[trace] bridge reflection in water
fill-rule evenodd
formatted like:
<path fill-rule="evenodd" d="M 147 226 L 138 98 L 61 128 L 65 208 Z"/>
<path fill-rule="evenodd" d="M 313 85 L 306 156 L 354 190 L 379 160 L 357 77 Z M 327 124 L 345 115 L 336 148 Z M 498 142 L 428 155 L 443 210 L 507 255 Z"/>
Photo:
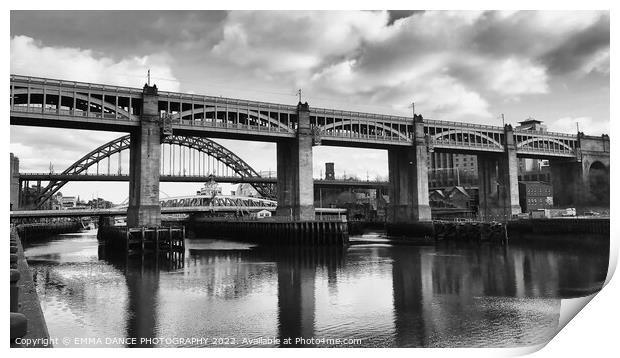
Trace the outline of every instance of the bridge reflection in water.
<path fill-rule="evenodd" d="M 259 338 L 292 338 L 291 346 L 326 346 L 319 343 L 295 342 L 295 338 L 360 338 L 362 343 L 354 346 L 376 347 L 515 346 L 541 343 L 554 334 L 558 324 L 561 298 L 584 296 L 600 289 L 606 275 L 608 256 L 604 238 L 600 247 L 550 246 L 460 246 L 392 247 L 381 245 L 354 245 L 342 250 L 307 248 L 269 250 L 230 242 L 196 239 L 188 240 L 185 256 L 172 267 L 166 260 L 141 259 L 128 261 L 108 258 L 101 252 L 97 255 L 97 243 L 93 236 L 65 235 L 27 247 L 26 253 L 36 274 L 37 287 L 51 335 L 55 337 L 136 337 L 140 346 L 183 346 L 188 342 L 155 341 L 150 338 L 203 337 L 210 340 L 199 345 L 210 346 L 214 338 L 223 338 L 215 345 L 226 346 L 228 342 L 238 346 L 261 345 Z"/>

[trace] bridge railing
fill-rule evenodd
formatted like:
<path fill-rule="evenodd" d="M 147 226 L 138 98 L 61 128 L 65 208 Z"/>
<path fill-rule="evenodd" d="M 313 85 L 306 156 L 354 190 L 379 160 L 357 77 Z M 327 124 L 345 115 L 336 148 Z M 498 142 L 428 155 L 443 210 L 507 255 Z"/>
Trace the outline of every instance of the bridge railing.
<path fill-rule="evenodd" d="M 361 133 L 353 131 L 332 129 L 320 131 L 320 135 L 323 137 L 346 138 L 361 139 L 371 140 L 388 141 L 404 142 L 411 143 L 413 139 L 409 138 L 403 138 L 403 136 L 396 135 L 385 132 L 381 134 L 373 134 Z"/>
<path fill-rule="evenodd" d="M 130 87 L 100 84 L 85 82 L 61 80 L 55 79 L 11 74 L 10 77 L 11 89 L 14 83 L 19 85 L 23 84 L 42 85 L 48 86 L 67 87 L 67 90 L 71 89 L 96 90 L 112 92 L 116 94 L 120 93 L 125 94 L 130 93 L 136 95 L 142 95 L 142 89 Z"/>
<path fill-rule="evenodd" d="M 172 120 L 172 124 L 182 125 L 186 125 L 198 127 L 207 127 L 229 129 L 235 129 L 251 131 L 268 132 L 272 132 L 289 133 L 292 131 L 286 128 L 267 125 L 263 126 L 259 125 L 251 125 L 238 123 L 222 122 L 211 119 L 203 119 L 205 120 L 197 119 L 190 120 L 184 119 L 176 118 Z"/>
<path fill-rule="evenodd" d="M 520 130 L 516 129 L 512 132 L 516 135 L 518 134 L 523 135 L 538 137 L 550 138 L 567 139 L 577 140 L 577 135 L 568 133 L 553 132 L 545 131 L 545 132 L 530 130 Z"/>
<path fill-rule="evenodd" d="M 314 107 L 309 110 L 311 115 L 333 118 L 354 119 L 368 119 L 380 121 L 395 122 L 400 122 L 400 124 L 412 124 L 413 119 L 409 117 L 390 115 L 371 113 L 351 111 L 340 110 L 321 108 L 314 108 Z"/>
<path fill-rule="evenodd" d="M 469 129 L 482 130 L 494 132 L 503 133 L 504 129 L 499 126 L 488 125 L 463 122 L 448 121 L 440 120 L 424 119 L 425 132 L 430 128 L 443 128 L 448 127 L 452 129 Z"/>
<path fill-rule="evenodd" d="M 545 155 L 553 154 L 554 155 L 558 155 L 573 156 L 575 155 L 575 151 L 571 149 L 561 148 L 557 149 L 553 148 L 549 148 L 533 147 L 524 146 L 517 148 L 517 153 L 521 152 L 525 152 L 533 154 L 537 153 Z"/>
<path fill-rule="evenodd" d="M 31 106 L 17 104 L 12 107 L 11 106 L 11 110 L 16 112 L 33 113 L 42 113 L 59 115 L 64 116 L 81 117 L 94 118 L 109 119 L 128 120 L 132 120 L 126 116 L 120 114 L 95 112 L 93 111 L 89 113 L 87 111 L 77 110 L 72 110 L 49 108 L 43 108 L 39 106 L 34 106 L 31 102 Z"/>
<path fill-rule="evenodd" d="M 215 104 L 220 105 L 231 105 L 243 107 L 248 107 L 252 109 L 267 110 L 284 111 L 295 112 L 297 108 L 296 106 L 275 103 L 258 101 L 247 100 L 224 97 L 219 97 L 204 95 L 186 94 L 175 92 L 159 91 L 158 93 L 160 100 L 180 101 L 181 100 L 196 103 L 202 103 L 211 105 Z"/>
<path fill-rule="evenodd" d="M 493 143 L 488 143 L 465 141 L 459 141 L 440 138 L 434 138 L 429 141 L 433 146 L 440 147 L 478 148 L 485 149 L 490 149 L 503 150 L 503 146 L 499 146 Z"/>

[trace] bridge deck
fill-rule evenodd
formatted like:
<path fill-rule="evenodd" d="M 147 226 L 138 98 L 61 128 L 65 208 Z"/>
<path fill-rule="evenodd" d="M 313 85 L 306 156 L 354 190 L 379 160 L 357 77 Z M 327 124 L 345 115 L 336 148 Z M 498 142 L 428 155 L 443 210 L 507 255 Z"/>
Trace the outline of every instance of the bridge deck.
<path fill-rule="evenodd" d="M 142 89 L 107 85 L 10 75 L 10 112 L 11 124 L 127 132 L 139 124 L 142 96 Z M 160 91 L 158 105 L 164 119 L 169 121 L 175 134 L 193 136 L 265 141 L 276 141 L 282 138 L 292 138 L 296 136 L 297 126 L 297 114 L 295 106 L 280 104 L 210 96 Z M 323 144 L 339 146 L 357 146 L 381 148 L 412 145 L 414 122 L 409 117 L 318 108 L 310 108 L 310 123 Z M 445 151 L 482 153 L 504 151 L 505 131 L 502 127 L 451 121 L 424 119 L 424 130 L 429 146 Z M 578 137 L 569 134 L 516 130 L 513 133 L 519 156 L 574 157 Z"/>

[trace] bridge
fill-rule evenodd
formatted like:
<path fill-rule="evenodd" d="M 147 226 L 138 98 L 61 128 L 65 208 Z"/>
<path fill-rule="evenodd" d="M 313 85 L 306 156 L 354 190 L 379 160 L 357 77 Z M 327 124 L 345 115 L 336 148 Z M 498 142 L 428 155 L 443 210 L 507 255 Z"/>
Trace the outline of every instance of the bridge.
<path fill-rule="evenodd" d="M 104 182 L 108 181 L 115 182 L 120 182 L 129 181 L 129 174 L 91 174 L 87 173 L 77 174 L 51 173 L 19 173 L 17 176 L 20 181 L 89 181 Z M 198 175 L 176 175 L 162 174 L 160 177 L 160 182 L 205 182 L 211 180 L 218 183 L 229 183 L 234 184 L 247 183 L 251 184 L 260 183 L 264 183 L 275 184 L 277 181 L 276 177 L 257 177 Z M 386 187 L 390 184 L 386 181 L 368 180 L 341 179 L 314 179 L 314 187 L 360 187 L 367 188 Z"/>
<path fill-rule="evenodd" d="M 142 89 L 11 75 L 11 124 L 124 132 L 130 132 L 140 126 L 143 102 Z M 157 113 L 165 113 L 173 133 L 190 137 L 202 137 L 275 141 L 282 138 L 295 138 L 299 127 L 297 106 L 188 94 L 158 91 L 157 102 L 152 104 Z M 428 139 L 428 146 L 435 151 L 454 150 L 472 152 L 504 152 L 506 137 L 512 136 L 518 156 L 577 157 L 578 135 L 547 132 L 543 133 L 524 130 L 512 130 L 507 134 L 504 127 L 425 119 L 423 123 L 423 133 Z M 396 146 L 412 146 L 414 138 L 414 120 L 408 117 L 314 108 L 308 108 L 308 116 L 313 138 L 327 145 L 361 146 L 386 148 Z"/>
<path fill-rule="evenodd" d="M 217 182 L 234 183 L 250 183 L 262 197 L 271 198 L 275 196 L 275 185 L 277 181 L 275 177 L 264 177 L 243 160 L 225 147 L 207 138 L 195 138 L 180 136 L 168 136 L 163 139 L 161 151 L 161 159 L 160 182 L 203 182 L 212 180 Z M 35 207 L 40 207 L 70 181 L 129 181 L 130 175 L 123 173 L 122 160 L 123 154 L 130 151 L 130 136 L 126 135 L 110 141 L 91 151 L 72 164 L 61 173 L 20 173 L 16 176 L 19 182 L 20 198 L 23 192 L 23 185 L 28 186 L 30 181 L 40 182 L 46 181 L 50 183 L 39 192 L 35 201 Z M 343 180 L 315 180 L 315 187 L 368 187 L 372 188 L 385 187 L 388 183 L 375 181 Z M 115 174 L 111 164 L 117 161 Z"/>
<path fill-rule="evenodd" d="M 70 128 L 122 132 L 129 132 L 130 166 L 130 202 L 128 212 L 128 224 L 137 226 L 158 224 L 161 212 L 158 197 L 161 168 L 161 145 L 180 137 L 201 142 L 206 137 L 275 142 L 277 146 L 278 215 L 293 212 L 295 219 L 314 219 L 312 168 L 312 146 L 320 145 L 376 148 L 387 150 L 391 201 L 387 216 L 391 222 L 406 223 L 430 220 L 428 200 L 427 156 L 429 152 L 471 153 L 478 156 L 480 209 L 482 214 L 494 212 L 519 213 L 520 209 L 518 201 L 517 158 L 546 158 L 550 160 L 558 197 L 578 202 L 588 195 L 582 189 L 589 186 L 589 173 L 592 168 L 609 172 L 609 136 L 600 137 L 514 129 L 509 124 L 503 127 L 426 119 L 419 115 L 407 117 L 316 108 L 300 102 L 297 106 L 191 94 L 160 91 L 156 86 L 145 85 L 143 89 L 11 75 L 10 80 L 10 120 L 12 125 Z"/>

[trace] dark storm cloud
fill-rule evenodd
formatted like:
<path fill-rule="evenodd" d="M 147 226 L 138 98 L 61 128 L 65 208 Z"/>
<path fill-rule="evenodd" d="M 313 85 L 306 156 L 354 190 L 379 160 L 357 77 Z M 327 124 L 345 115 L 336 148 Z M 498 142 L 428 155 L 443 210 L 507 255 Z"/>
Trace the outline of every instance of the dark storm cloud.
<path fill-rule="evenodd" d="M 503 13 L 490 11 L 483 14 L 472 28 L 471 47 L 479 53 L 494 57 L 517 56 L 528 56 L 537 62 L 544 64 L 550 74 L 559 75 L 581 69 L 599 51 L 610 48 L 609 12 L 584 14 L 579 12 L 551 12 L 543 13 L 532 11 L 520 11 L 505 17 Z M 559 18 L 546 18 L 540 14 L 552 14 Z M 594 17 L 591 22 L 583 20 L 590 17 Z"/>
<path fill-rule="evenodd" d="M 389 14 L 388 23 L 386 24 L 390 25 L 394 24 L 394 22 L 400 19 L 409 17 L 414 14 L 418 13 L 422 13 L 425 11 L 421 10 L 388 10 L 388 16 Z"/>
<path fill-rule="evenodd" d="M 591 60 L 592 56 L 602 50 L 609 49 L 610 41 L 610 16 L 607 14 L 601 16 L 598 21 L 583 31 L 577 33 L 572 36 L 567 38 L 557 47 L 545 55 L 543 59 L 552 74 L 560 74 L 575 71 L 583 68 L 584 64 Z"/>
<path fill-rule="evenodd" d="M 24 35 L 34 38 L 50 46 L 75 47 L 86 49 L 94 49 L 108 56 L 117 58 L 129 55 L 143 55 L 148 53 L 168 51 L 182 46 L 189 47 L 193 46 L 197 50 L 208 47 L 221 36 L 221 23 L 226 17 L 226 12 L 220 11 L 11 11 L 10 36 Z"/>
<path fill-rule="evenodd" d="M 487 11 L 482 15 L 470 29 L 470 44 L 471 48 L 480 53 L 499 57 L 507 55 L 528 55 L 542 51 L 549 45 L 549 41 L 553 36 L 532 25 L 536 12 L 532 11 L 520 11 L 508 16 L 502 16 L 502 13 L 494 11 Z"/>

